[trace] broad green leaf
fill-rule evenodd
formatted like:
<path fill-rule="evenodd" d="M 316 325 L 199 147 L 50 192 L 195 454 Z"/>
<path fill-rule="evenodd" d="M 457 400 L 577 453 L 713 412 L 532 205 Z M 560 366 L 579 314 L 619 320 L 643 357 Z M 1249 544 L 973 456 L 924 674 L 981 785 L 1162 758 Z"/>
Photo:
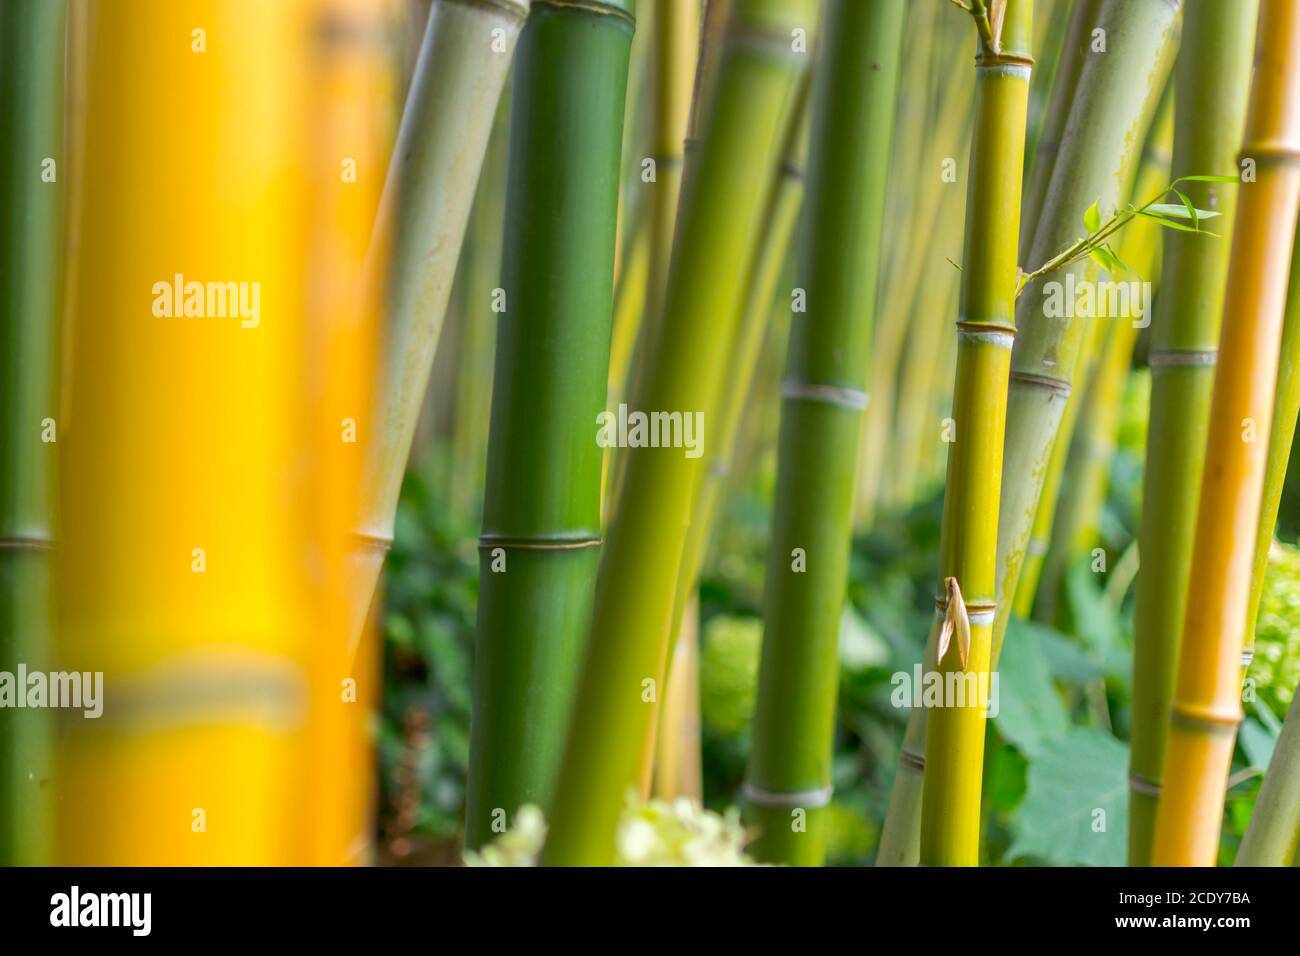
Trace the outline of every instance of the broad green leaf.
<path fill-rule="evenodd" d="M 1251 767 L 1263 771 L 1267 770 L 1277 741 L 1276 733 L 1271 732 L 1259 721 L 1252 717 L 1247 717 L 1241 724 L 1239 728 L 1238 742 Z"/>
<path fill-rule="evenodd" d="M 1082 685 L 1105 675 L 1104 667 L 1078 641 L 1065 636 L 1056 630 L 1035 621 L 1013 617 L 1009 620 L 1005 641 L 1030 641 L 1039 648 L 1049 671 L 1055 679 L 1071 685 Z M 1024 636 L 1013 638 L 1013 633 Z"/>
<path fill-rule="evenodd" d="M 1007 855 L 1008 861 L 1027 856 L 1058 865 L 1123 866 L 1126 858 L 1128 747 L 1108 734 L 1093 728 L 1075 728 L 1061 738 L 1045 741 L 1039 753 L 1030 761 L 1026 798 L 1011 823 L 1015 836 Z"/>
<path fill-rule="evenodd" d="M 1069 729 L 1068 717 L 1055 686 L 1045 655 L 1034 634 L 1022 627 L 1008 627 L 997 674 L 997 697 L 998 711 L 994 719 L 999 733 L 1024 754 L 1032 758 L 1039 752 L 1044 742 L 1064 735 Z"/>
<path fill-rule="evenodd" d="M 1098 201 L 1094 201 L 1085 211 L 1083 215 L 1083 223 L 1089 234 L 1097 232 L 1101 225 Z"/>

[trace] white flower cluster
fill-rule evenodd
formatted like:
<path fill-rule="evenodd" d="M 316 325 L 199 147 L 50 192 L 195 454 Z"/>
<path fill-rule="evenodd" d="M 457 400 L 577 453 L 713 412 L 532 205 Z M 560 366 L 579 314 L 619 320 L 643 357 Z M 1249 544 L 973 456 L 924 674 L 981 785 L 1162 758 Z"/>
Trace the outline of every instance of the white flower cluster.
<path fill-rule="evenodd" d="M 755 864 L 742 852 L 747 836 L 734 807 L 724 815 L 704 809 L 691 800 L 680 798 L 671 802 L 630 800 L 621 817 L 616 835 L 617 865 L 628 866 L 748 866 Z M 546 825 L 542 812 L 536 806 L 524 806 L 517 813 L 513 827 L 478 852 L 467 851 L 465 858 L 469 866 L 537 866 L 546 835 Z"/>

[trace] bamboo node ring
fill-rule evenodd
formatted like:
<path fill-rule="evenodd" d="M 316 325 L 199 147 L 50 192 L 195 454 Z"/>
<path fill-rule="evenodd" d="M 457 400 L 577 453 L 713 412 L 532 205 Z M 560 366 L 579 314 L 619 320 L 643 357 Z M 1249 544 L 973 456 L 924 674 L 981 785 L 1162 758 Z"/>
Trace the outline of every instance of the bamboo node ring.
<path fill-rule="evenodd" d="M 1012 370 L 1009 376 L 1011 381 L 1052 391 L 1063 397 L 1069 397 L 1072 387 L 1069 381 L 1046 376 Z"/>
<path fill-rule="evenodd" d="M 52 539 L 33 536 L 13 536 L 11 537 L 0 537 L 0 549 L 9 550 L 56 551 L 56 544 Z"/>
<path fill-rule="evenodd" d="M 635 30 L 635 18 L 625 10 L 612 3 L 607 3 L 600 0 L 532 0 L 532 7 L 548 6 L 560 9 L 568 8 L 603 16 L 609 16 L 621 21 L 628 26 Z"/>
<path fill-rule="evenodd" d="M 1152 369 L 1167 367 L 1213 367 L 1217 362 L 1217 349 L 1186 350 L 1182 349 L 1160 349 L 1151 351 L 1148 356 L 1148 364 Z"/>
<path fill-rule="evenodd" d="M 1130 788 L 1133 792 L 1157 798 L 1161 795 L 1162 787 L 1161 782 L 1153 780 L 1135 772 L 1130 772 L 1129 779 Z"/>
<path fill-rule="evenodd" d="M 600 546 L 602 542 L 600 536 L 584 531 L 579 533 L 569 534 L 543 535 L 527 537 L 513 537 L 504 535 L 486 534 L 480 536 L 478 545 L 480 549 L 504 548 L 514 550 L 530 550 L 553 551 L 576 550 Z"/>
<path fill-rule="evenodd" d="M 924 773 L 926 766 L 926 759 L 924 754 L 919 754 L 904 747 L 900 749 L 899 760 L 900 767 L 908 767 L 916 770 L 921 773 Z"/>
<path fill-rule="evenodd" d="M 816 789 L 800 791 L 774 792 L 747 781 L 742 785 L 742 796 L 744 800 L 756 806 L 775 808 L 813 808 L 825 806 L 830 803 L 833 790 L 831 786 Z"/>
<path fill-rule="evenodd" d="M 781 398 L 786 399 L 825 403 L 853 410 L 861 410 L 866 407 L 869 399 L 868 394 L 864 391 L 836 386 L 786 381 L 781 387 Z"/>
<path fill-rule="evenodd" d="M 1235 735 L 1242 718 L 1240 712 L 1228 714 L 1213 711 L 1209 709 L 1193 708 L 1186 705 L 1175 705 L 1170 714 L 1171 724 L 1190 730 L 1197 730 L 1216 735 Z"/>

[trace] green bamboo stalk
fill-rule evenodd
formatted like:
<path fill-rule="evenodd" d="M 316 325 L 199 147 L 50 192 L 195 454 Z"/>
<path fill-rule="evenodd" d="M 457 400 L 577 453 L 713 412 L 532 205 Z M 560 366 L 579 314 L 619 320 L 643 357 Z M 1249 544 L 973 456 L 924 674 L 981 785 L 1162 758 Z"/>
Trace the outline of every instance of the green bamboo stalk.
<path fill-rule="evenodd" d="M 716 405 L 720 382 L 716 372 L 734 335 L 731 328 L 744 292 L 744 270 L 761 221 L 764 190 L 782 129 L 783 113 L 806 60 L 803 44 L 813 30 L 816 5 L 810 0 L 736 0 L 697 141 L 687 155 L 661 330 L 646 373 L 644 411 L 679 415 L 694 421 Z M 556 864 L 609 864 L 614 858 L 614 834 L 627 790 L 636 783 L 653 727 L 653 703 L 663 682 L 678 572 L 700 464 L 687 447 L 639 447 L 624 449 L 625 472 L 601 561 L 588 650 L 560 773 L 544 860 Z"/>
<path fill-rule="evenodd" d="M 982 32 L 976 64 L 976 117 L 972 150 L 953 412 L 957 437 L 950 447 L 940 551 L 940 572 L 936 603 L 956 628 L 952 647 L 937 660 L 939 673 L 956 676 L 980 693 L 966 692 L 961 704 L 949 699 L 929 719 L 920 834 L 920 860 L 924 865 L 978 865 L 984 740 L 995 595 L 997 511 L 1002 477 L 1002 444 L 1013 343 L 1021 180 L 1031 66 L 1030 45 L 1033 0 L 1007 0 L 991 41 Z M 956 647 L 967 627 L 969 648 Z"/>
<path fill-rule="evenodd" d="M 64 190 L 68 171 L 64 148 L 63 102 L 66 5 L 62 0 L 11 0 L 0 5 L 0 179 L 6 197 L 0 204 L 0 471 L 0 670 L 16 674 L 20 663 L 32 672 L 49 669 L 52 609 L 49 553 L 53 540 L 53 484 L 58 403 L 58 362 Z M 0 865 L 48 864 L 51 847 L 53 728 L 48 710 L 0 707 Z"/>
<path fill-rule="evenodd" d="M 1107 38 L 1107 53 L 1088 57 L 1083 66 L 1030 253 L 1024 262 L 1042 264 L 1077 238 L 1085 210 L 1096 202 L 1105 221 L 1122 203 L 1140 152 L 1139 134 L 1154 112 L 1171 65 L 1166 52 L 1172 38 L 1180 4 L 1171 0 L 1105 0 L 1098 23 Z M 1049 314 L 1048 282 L 1065 282 L 1069 272 L 1086 281 L 1097 274 L 1095 264 L 1084 262 L 1043 275 L 1022 292 L 1017 308 L 1018 337 L 1013 355 L 998 536 L 997 617 L 994 625 L 992 661 L 995 669 L 1046 470 L 1088 322 L 1077 316 L 1065 319 Z"/>
<path fill-rule="evenodd" d="M 814 81 L 804 232 L 798 278 L 807 298 L 807 311 L 797 311 L 792 322 L 782 398 L 778 475 L 765 587 L 765 630 L 753 730 L 753 750 L 743 792 L 757 834 L 751 853 L 761 860 L 820 866 L 825 853 L 825 809 L 830 797 L 830 764 L 838 673 L 838 638 L 847 574 L 851 527 L 889 155 L 904 8 L 888 0 L 832 0 L 826 6 L 825 40 Z"/>
<path fill-rule="evenodd" d="M 746 294 L 736 326 L 735 341 L 729 350 L 723 380 L 727 383 L 718 412 L 717 424 L 704 454 L 704 468 L 698 480 L 691 523 L 687 533 L 676 593 L 674 620 L 679 622 L 694 591 L 725 480 L 729 473 L 736 443 L 736 435 L 750 392 L 772 310 L 773 298 L 789 249 L 803 195 L 803 170 L 807 148 L 808 127 L 806 104 L 810 75 L 805 73 L 787 124 L 781 158 L 771 174 L 760 242 L 747 269 Z"/>
<path fill-rule="evenodd" d="M 525 803 L 549 807 L 588 626 L 600 539 L 601 452 L 595 428 L 604 407 L 612 315 L 613 265 L 624 98 L 634 21 L 632 1 L 536 0 L 519 41 L 513 90 L 503 280 L 506 303 L 499 328 L 480 553 L 480 585 L 467 801 L 466 844 L 476 849 Z"/>
<path fill-rule="evenodd" d="M 1288 297 L 1281 342 L 1277 387 L 1275 393 L 1273 424 L 1271 428 L 1259 528 L 1257 537 L 1242 663 L 1244 672 L 1253 657 L 1255 633 L 1264 586 L 1264 581 L 1285 479 L 1294 439 L 1297 416 L 1300 412 L 1300 255 L 1293 254 L 1288 290 Z"/>
<path fill-rule="evenodd" d="M 365 592 L 355 604 L 361 616 L 367 612 L 392 535 L 397 502 L 448 303 L 481 166 L 520 27 L 528 11 L 528 0 L 434 0 L 384 187 L 368 264 L 368 283 L 385 289 L 385 347 L 375 426 L 362 431 L 367 440 L 362 519 L 358 537 L 366 552 L 359 558 L 358 585 Z M 358 641 L 364 621 L 356 620 L 351 627 Z"/>
<path fill-rule="evenodd" d="M 1257 797 L 1250 821 L 1239 848 L 1234 866 L 1279 866 L 1294 865 L 1300 834 L 1300 693 L 1293 698 L 1279 736 L 1266 774 Z"/>
<path fill-rule="evenodd" d="M 1136 583 L 1128 860 L 1131 865 L 1146 865 L 1149 861 L 1187 591 L 1192 545 L 1233 222 L 1240 187 L 1229 184 L 1186 182 L 1186 193 L 1198 207 L 1223 212 L 1215 226 L 1219 240 L 1167 230 L 1163 240 L 1162 290 L 1153 318 L 1149 360 L 1152 371 L 1150 419 L 1138 544 L 1142 567 Z M 1206 0 L 1188 2 L 1176 72 L 1173 175 L 1233 173 L 1241 140 L 1251 69 L 1257 3 L 1221 4 Z"/>

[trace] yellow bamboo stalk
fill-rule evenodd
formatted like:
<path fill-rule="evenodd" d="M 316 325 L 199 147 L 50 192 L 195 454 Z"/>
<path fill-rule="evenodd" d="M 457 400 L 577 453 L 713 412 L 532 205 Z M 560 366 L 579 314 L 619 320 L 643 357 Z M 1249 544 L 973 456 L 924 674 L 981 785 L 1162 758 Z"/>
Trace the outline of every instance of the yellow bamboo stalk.
<path fill-rule="evenodd" d="M 1300 186 L 1300 60 L 1293 54 L 1300 41 L 1300 5 L 1292 0 L 1264 0 L 1261 5 L 1252 88 L 1241 160 L 1256 170 L 1256 180 L 1242 185 L 1230 259 L 1221 344 L 1213 394 L 1176 689 L 1172 706 L 1163 790 L 1158 804 L 1152 860 L 1154 865 L 1213 865 L 1217 854 L 1227 774 L 1242 713 L 1240 698 L 1240 665 L 1272 413 L 1282 323 Z"/>
<path fill-rule="evenodd" d="M 327 589 L 336 582 L 346 516 L 321 517 L 332 493 L 351 479 L 330 472 L 347 458 L 332 398 L 370 393 L 360 367 L 337 361 L 334 315 L 311 317 L 321 289 L 306 277 L 326 262 L 357 268 L 331 282 L 354 285 L 372 208 L 361 196 L 318 203 L 320 129 L 347 136 L 355 117 L 322 128 L 313 122 L 340 105 L 313 84 L 323 71 L 347 86 L 350 67 L 336 73 L 329 61 L 352 63 L 354 34 L 332 28 L 327 4 L 311 0 L 266 4 L 251 0 L 101 4 L 90 66 L 86 156 L 74 338 L 76 376 L 61 468 L 61 614 L 57 666 L 103 677 L 104 709 L 98 720 L 70 713 L 61 741 L 57 783 L 57 859 L 76 864 L 283 864 L 335 858 L 348 822 L 324 828 L 319 845 L 308 830 L 322 821 L 311 806 L 330 771 L 319 759 L 320 731 L 336 723 L 322 712 L 324 682 L 340 689 L 333 663 L 348 634 Z M 208 317 L 216 283 L 240 283 L 225 317 Z M 311 240 L 318 215 L 336 222 L 319 248 Z M 323 384 L 310 373 L 322 365 L 345 381 Z M 344 816 L 348 800 L 340 796 L 319 813 Z M 170 293 L 179 274 L 186 284 L 179 299 Z"/>

